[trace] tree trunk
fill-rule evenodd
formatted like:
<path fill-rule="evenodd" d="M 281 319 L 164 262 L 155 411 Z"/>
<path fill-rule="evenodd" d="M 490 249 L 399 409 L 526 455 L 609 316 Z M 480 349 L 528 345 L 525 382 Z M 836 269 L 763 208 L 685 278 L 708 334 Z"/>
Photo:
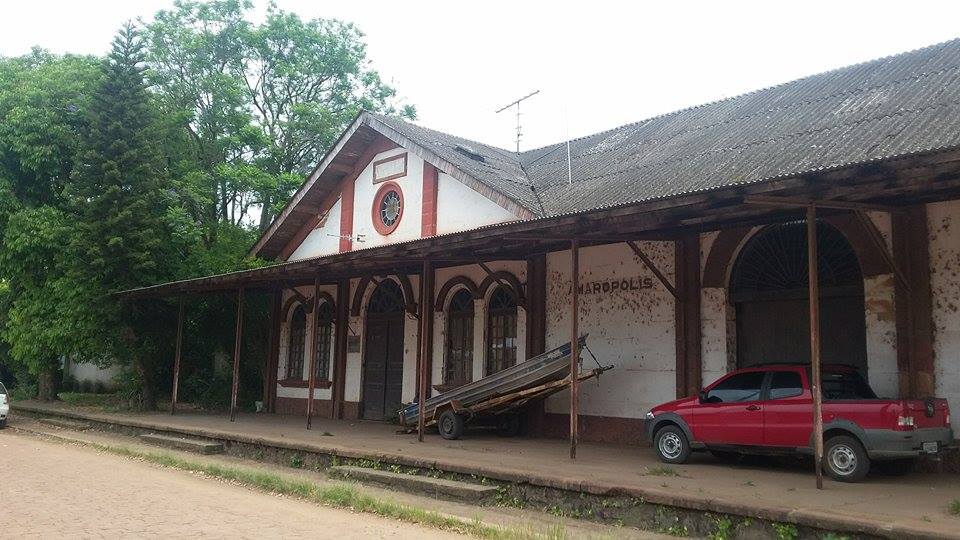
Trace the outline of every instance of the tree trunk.
<path fill-rule="evenodd" d="M 142 409 L 148 411 L 152 411 L 157 409 L 157 401 L 155 383 L 153 371 L 145 362 L 141 354 L 135 354 L 133 362 L 134 369 L 139 376 L 141 383 L 141 387 Z"/>
<path fill-rule="evenodd" d="M 54 401 L 58 399 L 57 396 L 59 390 L 60 382 L 59 371 L 56 364 L 51 364 L 41 371 L 38 375 L 38 392 L 37 399 L 41 401 Z"/>

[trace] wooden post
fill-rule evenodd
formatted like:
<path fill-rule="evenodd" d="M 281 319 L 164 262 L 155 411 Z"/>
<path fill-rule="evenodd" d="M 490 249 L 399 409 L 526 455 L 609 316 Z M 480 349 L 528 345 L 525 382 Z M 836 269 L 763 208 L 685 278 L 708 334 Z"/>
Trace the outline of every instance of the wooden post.
<path fill-rule="evenodd" d="M 237 410 L 237 398 L 239 379 L 239 363 L 241 351 L 243 314 L 244 298 L 244 288 L 241 287 L 238 291 L 235 338 L 235 344 L 233 366 L 230 413 L 230 422 L 235 421 Z"/>
<path fill-rule="evenodd" d="M 578 326 L 579 294 L 579 240 L 573 239 L 571 243 L 571 256 L 572 260 L 571 267 L 571 304 L 571 352 L 570 375 L 571 380 L 570 393 L 570 459 L 576 459 L 578 435 L 578 393 L 579 371 L 578 367 L 579 349 L 578 337 L 579 331 Z"/>
<path fill-rule="evenodd" d="M 177 331 L 175 349 L 175 358 L 173 372 L 173 378 L 170 414 L 174 415 L 176 411 L 176 407 L 178 396 L 178 385 L 181 359 L 182 341 L 182 337 L 185 309 L 185 301 L 183 297 L 180 297 L 179 302 Z"/>
<path fill-rule="evenodd" d="M 343 409 L 344 403 L 347 344 L 349 333 L 349 297 L 350 281 L 342 279 L 338 282 L 337 289 L 336 309 L 337 311 L 335 327 L 336 332 L 335 339 L 335 348 L 332 391 L 333 404 L 332 409 L 332 418 L 339 419 L 344 417 Z"/>
<path fill-rule="evenodd" d="M 817 489 L 822 489 L 823 485 L 822 472 L 822 464 L 824 444 L 823 437 L 821 377 L 819 291 L 816 209 L 814 205 L 809 205 L 806 212 L 808 253 L 808 286 L 811 364 L 812 382 L 811 386 L 813 405 L 814 450 L 816 481 Z"/>
<path fill-rule="evenodd" d="M 318 320 L 320 285 L 319 276 L 314 281 L 314 291 L 311 311 L 312 315 L 311 324 L 311 330 L 309 336 L 309 345 L 307 348 L 309 355 L 308 387 L 307 406 L 307 422 L 306 427 L 309 431 L 312 427 L 312 422 L 314 399 L 314 393 L 316 382 L 316 343 L 318 328 Z"/>
<path fill-rule="evenodd" d="M 432 328 L 433 306 L 433 288 L 434 272 L 431 259 L 425 259 L 423 263 L 420 287 L 420 314 L 418 368 L 418 439 L 422 443 L 425 429 L 425 404 L 427 392 L 429 375 L 429 370 L 432 364 Z"/>

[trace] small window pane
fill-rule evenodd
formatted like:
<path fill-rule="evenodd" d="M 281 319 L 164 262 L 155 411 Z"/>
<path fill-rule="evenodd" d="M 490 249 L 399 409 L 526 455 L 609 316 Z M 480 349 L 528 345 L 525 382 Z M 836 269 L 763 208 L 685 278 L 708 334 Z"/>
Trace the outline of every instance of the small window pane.
<path fill-rule="evenodd" d="M 803 393 L 803 389 L 800 374 L 793 371 L 780 371 L 772 373 L 770 392 L 769 399 L 779 399 L 798 396 Z"/>
<path fill-rule="evenodd" d="M 707 398 L 707 402 L 712 403 L 720 403 L 739 402 L 755 400 L 759 399 L 765 372 L 759 371 L 757 372 L 749 372 L 735 375 L 725 380 L 709 391 Z"/>

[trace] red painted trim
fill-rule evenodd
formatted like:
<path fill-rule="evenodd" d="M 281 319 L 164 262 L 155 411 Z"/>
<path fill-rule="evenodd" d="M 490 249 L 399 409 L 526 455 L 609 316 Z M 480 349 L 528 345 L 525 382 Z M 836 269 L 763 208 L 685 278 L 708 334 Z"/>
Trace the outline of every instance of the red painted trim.
<path fill-rule="evenodd" d="M 339 243 L 339 251 L 343 252 L 352 250 L 352 242 L 355 200 L 355 177 L 350 177 L 343 183 L 341 191 L 340 235 Z"/>
<path fill-rule="evenodd" d="M 374 198 L 371 208 L 371 217 L 374 227 L 378 233 L 385 236 L 394 232 L 402 220 L 405 208 L 405 203 L 403 193 L 399 185 L 393 182 L 384 182 L 378 190 Z M 379 215 L 379 208 L 383 198 L 391 191 L 395 192 L 399 195 L 400 201 L 399 215 L 392 225 L 387 225 L 382 222 Z"/>
<path fill-rule="evenodd" d="M 421 237 L 427 237 L 436 235 L 437 229 L 438 175 L 438 169 L 424 160 L 423 165 L 422 211 L 421 220 Z"/>

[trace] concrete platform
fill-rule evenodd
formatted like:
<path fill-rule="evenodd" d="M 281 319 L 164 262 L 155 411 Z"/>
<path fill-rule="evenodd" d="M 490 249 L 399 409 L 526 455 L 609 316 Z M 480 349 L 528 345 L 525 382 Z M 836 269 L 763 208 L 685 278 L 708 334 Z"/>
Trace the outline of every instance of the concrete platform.
<path fill-rule="evenodd" d="M 142 441 L 155 445 L 182 450 L 194 452 L 201 454 L 218 454 L 223 452 L 223 444 L 218 442 L 182 437 L 164 435 L 152 433 L 138 435 Z"/>
<path fill-rule="evenodd" d="M 39 419 L 39 422 L 56 427 L 80 431 L 88 430 L 91 427 L 89 423 L 57 417 L 46 417 Z"/>
<path fill-rule="evenodd" d="M 159 431 L 180 436 L 226 440 L 299 452 L 310 452 L 480 476 L 496 480 L 603 495 L 633 496 L 646 502 L 699 511 L 722 513 L 833 530 L 892 538 L 960 538 L 960 519 L 947 511 L 952 500 L 960 498 L 960 477 L 953 474 L 918 473 L 896 478 L 872 473 L 863 483 L 849 484 L 826 481 L 824 490 L 816 490 L 811 467 L 804 463 L 762 462 L 734 465 L 720 463 L 707 454 L 695 454 L 688 465 L 668 467 L 657 461 L 651 448 L 633 446 L 581 443 L 576 460 L 569 460 L 566 440 L 507 438 L 469 432 L 462 440 L 448 441 L 430 433 L 421 444 L 414 435 L 398 435 L 396 426 L 375 422 L 314 419 L 312 430 L 305 430 L 305 417 L 264 414 L 241 414 L 234 423 L 223 415 L 182 413 L 175 416 L 162 413 L 124 414 L 75 409 L 65 404 L 22 402 L 13 404 L 13 412 L 52 415 L 77 420 L 108 423 L 116 429 Z"/>
<path fill-rule="evenodd" d="M 482 502 L 495 496 L 497 492 L 496 487 L 422 476 L 354 466 L 336 466 L 328 469 L 327 473 L 333 477 L 370 483 L 391 487 L 414 493 L 439 497 L 444 496 L 465 501 Z"/>

